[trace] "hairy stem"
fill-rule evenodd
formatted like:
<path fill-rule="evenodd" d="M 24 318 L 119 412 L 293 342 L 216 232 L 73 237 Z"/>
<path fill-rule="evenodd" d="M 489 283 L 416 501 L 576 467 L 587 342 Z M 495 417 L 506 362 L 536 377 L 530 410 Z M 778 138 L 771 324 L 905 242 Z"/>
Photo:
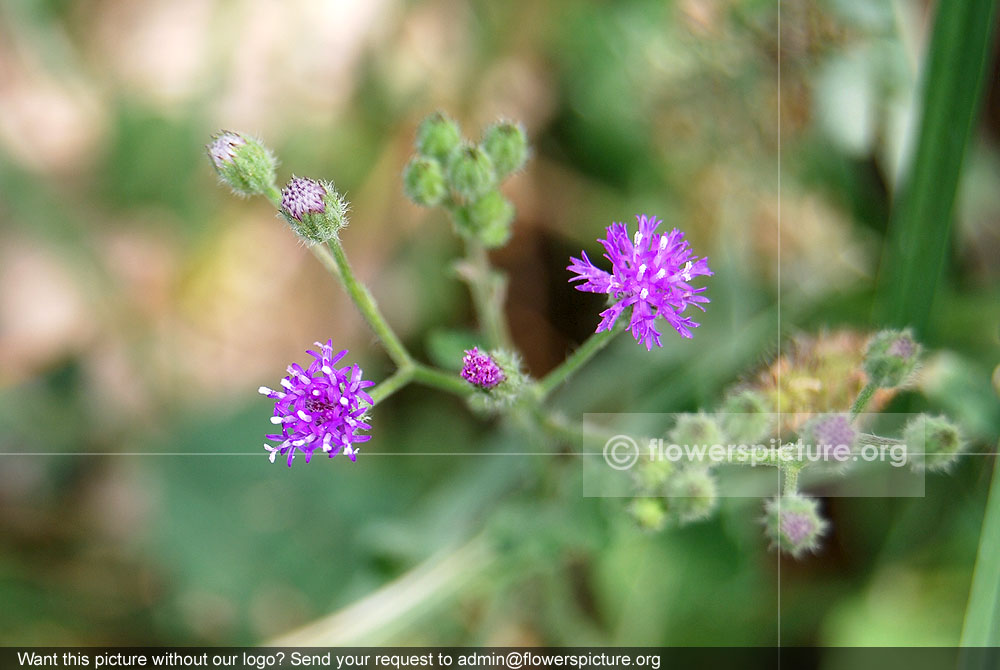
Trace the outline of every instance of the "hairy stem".
<path fill-rule="evenodd" d="M 854 418 L 866 408 L 878 387 L 870 383 L 868 383 L 861 389 L 850 410 L 851 417 Z"/>
<path fill-rule="evenodd" d="M 784 470 L 784 482 L 782 495 L 787 496 L 795 495 L 797 493 L 798 477 L 801 470 L 801 466 L 786 466 L 782 469 Z"/>
<path fill-rule="evenodd" d="M 414 373 L 414 366 L 407 366 L 400 368 L 392 375 L 375 386 L 370 393 L 373 401 L 373 407 L 407 385 L 412 381 Z"/>
<path fill-rule="evenodd" d="M 504 314 L 504 305 L 507 282 L 505 277 L 491 266 L 486 250 L 481 243 L 475 240 L 465 239 L 466 256 L 465 261 L 460 268 L 460 275 L 469 286 L 474 308 L 481 328 L 490 348 L 511 348 L 511 338 Z"/>
<path fill-rule="evenodd" d="M 350 297 L 368 324 L 386 349 L 388 354 L 398 367 L 403 368 L 414 365 L 412 358 L 380 312 L 372 295 L 365 285 L 358 281 L 338 239 L 332 239 L 327 245 L 337 270 L 338 276 Z"/>
<path fill-rule="evenodd" d="M 608 344 L 624 327 L 616 325 L 609 330 L 598 332 L 592 335 L 562 363 L 537 383 L 536 390 L 539 400 L 543 400 L 572 374 L 581 367 Z"/>
<path fill-rule="evenodd" d="M 412 380 L 417 383 L 465 397 L 473 391 L 473 387 L 458 375 L 421 364 L 414 364 L 412 375 Z"/>

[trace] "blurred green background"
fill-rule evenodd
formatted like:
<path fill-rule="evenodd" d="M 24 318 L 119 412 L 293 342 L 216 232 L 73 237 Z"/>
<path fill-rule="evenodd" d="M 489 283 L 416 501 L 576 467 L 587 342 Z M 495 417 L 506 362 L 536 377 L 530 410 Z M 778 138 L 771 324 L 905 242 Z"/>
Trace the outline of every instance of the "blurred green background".
<path fill-rule="evenodd" d="M 947 645 L 959 642 L 993 458 L 963 457 L 951 474 L 930 476 L 922 499 L 826 499 L 833 530 L 819 556 L 780 561 L 761 534 L 761 501 L 727 499 L 711 521 L 656 535 L 637 530 L 618 501 L 581 498 L 579 460 L 572 457 L 420 456 L 426 454 L 546 450 L 510 425 L 477 419 L 455 398 L 410 387 L 376 408 L 372 441 L 359 458 L 271 466 L 261 447 L 271 407 L 255 390 L 278 379 L 314 340 L 332 338 L 379 381 L 392 369 L 347 299 L 263 200 L 239 200 L 220 188 L 202 147 L 219 127 L 258 134 L 279 154 L 281 180 L 295 174 L 333 179 L 352 202 L 352 223 L 342 236 L 354 264 L 412 350 L 433 361 L 445 330 L 474 328 L 468 297 L 448 265 L 460 249 L 444 216 L 407 203 L 398 180 L 420 118 L 438 108 L 454 115 L 472 137 L 499 115 L 523 121 L 535 148 L 529 167 L 504 187 L 519 209 L 513 241 L 492 257 L 512 277 L 507 313 L 531 374 L 541 377 L 593 331 L 602 300 L 570 289 L 565 265 L 582 248 L 593 256 L 604 226 L 645 211 L 687 231 L 696 253 L 707 254 L 717 275 L 707 282 L 712 302 L 693 341 L 666 335 L 664 349 L 650 353 L 622 337 L 558 395 L 557 403 L 572 419 L 587 411 L 675 412 L 715 406 L 723 390 L 772 361 L 783 338 L 835 327 L 871 332 L 876 281 L 897 174 L 911 152 L 915 94 L 933 7 L 919 1 L 831 0 L 783 4 L 768 0 L 482 2 L 374 0 L 326 3 L 177 0 L 69 2 L 16 0 L 0 4 L 0 600 L 0 644 L 240 644 L 265 642 L 350 606 L 326 624 L 324 641 L 415 644 L 771 645 L 799 645 Z M 996 395 L 1000 309 L 1000 92 L 995 56 L 981 120 L 966 160 L 946 277 L 925 342 L 934 351 L 904 408 L 950 412 L 963 423 L 975 452 L 994 451 L 1000 426 Z M 385 601 L 362 599 L 416 568 L 420 578 Z"/>

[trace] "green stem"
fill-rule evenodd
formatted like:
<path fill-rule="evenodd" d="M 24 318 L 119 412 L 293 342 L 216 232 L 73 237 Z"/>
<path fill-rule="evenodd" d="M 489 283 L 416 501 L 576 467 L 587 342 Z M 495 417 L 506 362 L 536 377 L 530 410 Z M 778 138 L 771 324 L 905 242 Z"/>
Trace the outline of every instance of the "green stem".
<path fill-rule="evenodd" d="M 510 335 L 504 314 L 504 303 L 506 295 L 506 277 L 492 268 L 486 250 L 480 242 L 466 238 L 465 242 L 466 252 L 465 267 L 461 275 L 468 283 L 476 315 L 490 348 L 512 348 Z"/>
<path fill-rule="evenodd" d="M 392 375 L 375 386 L 370 393 L 373 401 L 373 406 L 381 402 L 411 382 L 414 374 L 414 368 L 410 366 L 400 368 Z"/>
<path fill-rule="evenodd" d="M 572 374 L 606 346 L 617 334 L 623 330 L 623 326 L 617 325 L 610 329 L 593 334 L 575 351 L 560 364 L 537 383 L 536 390 L 539 400 L 543 400 Z"/>
<path fill-rule="evenodd" d="M 1000 542 L 996 542 L 1000 534 L 1000 459 L 997 458 L 980 535 L 979 546 L 960 644 L 964 647 L 970 646 L 993 647 L 1000 645 Z M 970 660 L 959 665 L 964 668 L 975 666 Z M 980 663 L 977 667 L 987 667 L 985 663 Z"/>
<path fill-rule="evenodd" d="M 877 389 L 875 385 L 868 383 L 861 389 L 850 410 L 851 417 L 854 418 L 866 408 Z"/>
<path fill-rule="evenodd" d="M 385 348 L 390 357 L 400 369 L 414 365 L 412 358 L 380 312 L 372 295 L 364 284 L 358 281 L 338 239 L 332 239 L 327 244 L 338 276 L 350 297 Z M 317 256 L 323 260 L 320 252 Z"/>
<path fill-rule="evenodd" d="M 465 396 L 473 391 L 473 387 L 467 382 L 456 374 L 450 373 L 421 364 L 414 364 L 412 371 L 412 380 L 417 383 L 461 396 Z"/>
<path fill-rule="evenodd" d="M 784 472 L 784 483 L 782 496 L 790 496 L 797 493 L 797 486 L 799 473 L 801 470 L 801 466 L 786 466 L 783 468 Z"/>

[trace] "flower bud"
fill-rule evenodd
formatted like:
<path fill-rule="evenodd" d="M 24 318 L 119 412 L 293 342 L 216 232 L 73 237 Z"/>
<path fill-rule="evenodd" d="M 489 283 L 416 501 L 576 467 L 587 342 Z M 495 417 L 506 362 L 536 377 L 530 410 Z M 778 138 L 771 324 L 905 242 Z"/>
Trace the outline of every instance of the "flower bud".
<path fill-rule="evenodd" d="M 657 531 L 661 530 L 665 527 L 667 520 L 667 513 L 662 499 L 656 498 L 637 498 L 633 500 L 628 509 L 629 513 L 641 529 L 649 531 Z"/>
<path fill-rule="evenodd" d="M 437 160 L 418 156 L 411 159 L 405 168 L 403 176 L 405 195 L 416 204 L 427 207 L 431 207 L 440 203 L 446 194 L 447 188 L 443 171 L 441 165 Z"/>
<path fill-rule="evenodd" d="M 468 204 L 456 208 L 454 214 L 456 227 L 461 233 L 475 237 L 488 248 L 496 248 L 506 243 L 510 238 L 515 211 L 513 204 L 497 190 L 491 190 L 483 196 Z"/>
<path fill-rule="evenodd" d="M 467 144 L 458 148 L 451 154 L 448 164 L 448 179 L 452 189 L 462 198 L 467 201 L 474 201 L 482 196 L 496 185 L 496 173 L 490 157 L 481 149 L 475 145 Z"/>
<path fill-rule="evenodd" d="M 718 419 L 723 432 L 730 442 L 736 444 L 751 445 L 759 442 L 768 436 L 774 429 L 774 416 L 766 398 L 758 391 L 751 389 L 745 389 L 730 395 L 726 398 L 718 415 Z"/>
<path fill-rule="evenodd" d="M 682 446 L 689 445 L 703 445 L 710 446 L 724 444 L 725 439 L 715 418 L 703 412 L 696 413 L 678 414 L 675 426 L 668 434 L 668 438 L 671 443 Z"/>
<path fill-rule="evenodd" d="M 219 131 L 206 147 L 210 159 L 220 178 L 238 194 L 243 195 L 261 194 L 273 187 L 276 177 L 276 160 L 272 153 L 258 141 L 249 136 L 229 131 Z"/>
<path fill-rule="evenodd" d="M 680 524 L 684 524 L 705 519 L 714 511 L 717 503 L 717 486 L 715 478 L 707 469 L 699 467 L 692 467 L 679 471 L 667 481 L 666 492 L 668 498 L 667 507 L 671 516 Z"/>
<path fill-rule="evenodd" d="M 817 500 L 806 496 L 795 494 L 773 498 L 766 503 L 764 521 L 766 535 L 770 538 L 773 547 L 777 547 L 782 551 L 796 558 L 807 552 L 815 551 L 818 547 L 820 539 L 826 531 L 828 524 L 819 514 Z"/>
<path fill-rule="evenodd" d="M 463 359 L 463 368 L 460 374 L 465 380 L 474 385 L 484 389 L 492 388 L 504 380 L 505 376 L 502 370 L 489 354 L 479 351 L 477 346 L 471 350 L 467 350 Z"/>
<path fill-rule="evenodd" d="M 900 331 L 889 330 L 878 333 L 869 342 L 864 363 L 864 367 L 870 383 L 878 387 L 889 388 L 903 385 L 916 368 L 921 350 L 920 346 L 913 338 L 909 330 Z"/>
<path fill-rule="evenodd" d="M 293 177 L 281 191 L 281 213 L 298 236 L 307 242 L 316 243 L 326 242 L 336 237 L 339 230 L 347 225 L 347 203 L 334 188 L 333 183 L 316 181 L 308 178 Z"/>
<path fill-rule="evenodd" d="M 858 433 L 847 414 L 825 414 L 814 418 L 805 425 L 801 432 L 807 448 L 811 449 L 826 462 L 840 464 L 848 461 L 858 439 Z"/>
<path fill-rule="evenodd" d="M 501 121 L 492 125 L 486 130 L 481 146 L 492 161 L 498 177 L 502 178 L 520 169 L 525 163 L 528 153 L 528 145 L 524 130 L 520 124 L 507 121 Z"/>
<path fill-rule="evenodd" d="M 669 479 L 676 471 L 676 466 L 672 461 L 662 458 L 657 459 L 640 459 L 637 464 L 630 472 L 637 487 L 644 495 L 662 496 L 666 491 L 666 485 Z"/>
<path fill-rule="evenodd" d="M 442 113 L 438 112 L 429 116 L 422 121 L 417 130 L 416 145 L 418 152 L 423 156 L 436 159 L 445 165 L 451 154 L 459 145 L 461 141 L 460 129 L 456 122 Z"/>
<path fill-rule="evenodd" d="M 474 348 L 465 352 L 461 376 L 479 389 L 482 393 L 474 394 L 470 399 L 476 408 L 491 412 L 506 408 L 514 404 L 525 387 L 528 378 L 522 371 L 521 359 L 514 353 L 504 350 L 493 350 L 487 353 Z"/>
<path fill-rule="evenodd" d="M 922 414 L 910 420 L 904 429 L 902 437 L 909 453 L 911 466 L 916 469 L 945 470 L 953 464 L 964 445 L 961 434 L 957 426 L 943 416 L 930 416 Z"/>

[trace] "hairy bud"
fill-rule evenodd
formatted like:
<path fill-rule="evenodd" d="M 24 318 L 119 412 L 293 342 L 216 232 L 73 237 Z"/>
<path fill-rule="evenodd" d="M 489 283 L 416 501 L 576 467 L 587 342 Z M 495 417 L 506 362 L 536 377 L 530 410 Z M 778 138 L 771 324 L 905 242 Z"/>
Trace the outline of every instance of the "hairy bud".
<path fill-rule="evenodd" d="M 508 121 L 501 121 L 492 125 L 486 130 L 481 146 L 492 161 L 498 177 L 502 178 L 520 169 L 524 164 L 528 155 L 528 145 L 524 130 L 519 124 Z"/>
<path fill-rule="evenodd" d="M 419 153 L 423 156 L 436 159 L 445 165 L 450 156 L 458 147 L 461 142 L 461 135 L 458 123 L 441 112 L 437 112 L 424 119 L 418 127 L 416 139 L 416 146 Z"/>
<path fill-rule="evenodd" d="M 273 187 L 276 177 L 276 160 L 272 153 L 257 140 L 244 134 L 220 130 L 206 147 L 208 155 L 221 180 L 232 188 L 239 195 L 250 195 L 263 194 Z"/>
<path fill-rule="evenodd" d="M 335 238 L 339 230 L 347 225 L 347 203 L 330 182 L 321 182 L 307 178 L 293 177 L 281 191 L 281 213 L 298 236 L 309 243 L 323 243 Z"/>

